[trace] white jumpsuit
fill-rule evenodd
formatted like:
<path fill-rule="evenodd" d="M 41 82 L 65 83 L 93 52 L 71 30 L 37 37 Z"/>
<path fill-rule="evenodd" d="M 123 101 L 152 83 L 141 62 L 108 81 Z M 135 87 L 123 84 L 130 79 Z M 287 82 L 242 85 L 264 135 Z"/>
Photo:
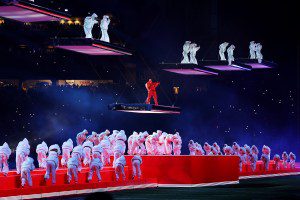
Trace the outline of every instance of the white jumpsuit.
<path fill-rule="evenodd" d="M 3 172 L 5 176 L 6 174 L 7 176 L 8 170 L 9 172 L 8 160 L 11 154 L 11 150 L 6 142 L 1 146 L 0 147 L 0 173 Z"/>
<path fill-rule="evenodd" d="M 22 187 L 24 187 L 26 183 L 27 182 L 29 186 L 32 186 L 33 184 L 32 182 L 31 171 L 35 169 L 35 167 L 33 163 L 35 161 L 31 158 L 29 157 L 28 156 L 22 164 L 21 167 L 21 183 Z"/>
<path fill-rule="evenodd" d="M 47 180 L 50 178 L 50 173 L 52 177 L 52 184 L 55 184 L 56 182 L 56 169 L 58 168 L 59 162 L 58 153 L 54 151 L 49 151 L 49 154 L 46 160 L 46 173 L 44 177 L 46 181 Z"/>
<path fill-rule="evenodd" d="M 140 165 L 142 164 L 142 160 L 141 156 L 137 155 L 135 155 L 132 159 L 131 161 L 132 163 L 133 177 L 132 178 L 133 180 L 135 176 L 137 176 L 139 180 L 141 176 L 141 172 Z"/>
<path fill-rule="evenodd" d="M 123 155 L 121 156 L 116 160 L 115 161 L 113 166 L 115 169 L 116 180 L 118 181 L 120 176 L 122 175 L 123 180 L 125 180 L 126 176 L 125 178 L 125 173 L 124 168 L 126 164 L 126 160 L 124 156 Z"/>
<path fill-rule="evenodd" d="M 36 150 L 37 156 L 38 154 L 37 160 L 38 158 L 38 163 L 40 168 L 46 168 L 46 160 L 48 151 L 48 147 L 46 143 L 43 141 L 42 143 L 37 145 Z"/>
<path fill-rule="evenodd" d="M 62 166 L 66 166 L 69 158 L 70 158 L 70 155 L 73 149 L 73 141 L 70 139 L 69 139 L 63 143 L 62 148 L 62 153 L 61 164 Z"/>
<path fill-rule="evenodd" d="M 103 18 L 100 23 L 101 35 L 100 41 L 101 39 L 101 41 L 110 42 L 110 40 L 107 30 L 108 32 L 108 27 L 110 23 L 110 21 L 109 16 L 105 15 L 104 14 Z"/>

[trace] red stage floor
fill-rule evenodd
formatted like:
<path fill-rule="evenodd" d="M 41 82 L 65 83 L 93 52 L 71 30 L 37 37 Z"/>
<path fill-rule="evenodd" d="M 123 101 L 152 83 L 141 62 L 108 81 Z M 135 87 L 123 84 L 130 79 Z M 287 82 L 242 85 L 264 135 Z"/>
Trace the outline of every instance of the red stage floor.
<path fill-rule="evenodd" d="M 33 198 L 50 197 L 66 195 L 74 195 L 99 191 L 105 191 L 154 187 L 193 187 L 208 186 L 226 184 L 237 184 L 239 179 L 263 177 L 268 176 L 300 174 L 300 165 L 298 162 L 295 170 L 275 170 L 273 161 L 270 162 L 270 170 L 266 172 L 263 170 L 261 161 L 257 163 L 257 170 L 251 173 L 250 166 L 243 166 L 243 172 L 239 173 L 238 164 L 239 160 L 237 156 L 143 156 L 142 173 L 142 180 L 130 180 L 132 174 L 131 163 L 132 156 L 126 156 L 127 164 L 125 171 L 127 177 L 125 181 L 116 182 L 113 167 L 105 167 L 101 172 L 102 182 L 98 183 L 95 174 L 91 183 L 87 183 L 88 168 L 84 168 L 79 175 L 79 180 L 78 184 L 73 183 L 69 184 L 66 183 L 66 168 L 59 169 L 57 172 L 57 185 L 52 185 L 49 179 L 46 183 L 43 178 L 45 170 L 37 169 L 32 172 L 33 187 L 25 186 L 23 189 L 20 184 L 20 176 L 14 171 L 9 172 L 7 177 L 0 175 L 0 182 L 6 184 L 0 184 L 0 197 L 8 197 L 8 199 L 16 199 Z"/>

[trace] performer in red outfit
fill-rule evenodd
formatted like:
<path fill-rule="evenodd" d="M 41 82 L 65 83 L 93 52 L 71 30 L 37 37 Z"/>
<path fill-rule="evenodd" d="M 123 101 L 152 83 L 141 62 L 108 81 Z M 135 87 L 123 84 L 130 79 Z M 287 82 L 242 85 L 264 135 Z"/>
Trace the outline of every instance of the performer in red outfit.
<path fill-rule="evenodd" d="M 161 83 L 159 82 L 152 82 L 152 81 L 150 78 L 147 83 L 146 82 L 145 86 L 148 92 L 148 96 L 146 100 L 146 104 L 150 104 L 151 98 L 153 97 L 155 104 L 156 105 L 158 105 L 157 95 L 156 91 L 156 87 Z"/>

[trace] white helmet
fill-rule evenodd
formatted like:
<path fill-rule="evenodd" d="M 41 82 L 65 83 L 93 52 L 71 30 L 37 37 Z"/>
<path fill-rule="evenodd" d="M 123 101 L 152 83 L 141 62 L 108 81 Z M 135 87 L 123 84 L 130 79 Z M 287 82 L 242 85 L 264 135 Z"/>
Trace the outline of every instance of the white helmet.
<path fill-rule="evenodd" d="M 55 145 L 51 145 L 49 148 L 49 152 L 52 151 L 56 151 L 58 155 L 62 153 L 61 152 L 60 148 L 58 144 L 53 144 Z"/>

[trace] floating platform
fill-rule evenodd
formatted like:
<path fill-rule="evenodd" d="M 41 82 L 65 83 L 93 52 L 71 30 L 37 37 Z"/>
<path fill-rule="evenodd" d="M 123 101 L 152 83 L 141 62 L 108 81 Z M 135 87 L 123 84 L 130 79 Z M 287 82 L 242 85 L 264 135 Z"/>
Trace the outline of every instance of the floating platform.
<path fill-rule="evenodd" d="M 179 107 L 168 106 L 158 105 L 157 106 L 152 104 L 130 104 L 121 103 L 117 103 L 108 105 L 108 106 L 109 109 L 114 111 L 129 112 L 133 113 L 152 114 L 180 114 L 181 110 Z"/>
<path fill-rule="evenodd" d="M 219 71 L 251 71 L 252 67 L 243 63 L 237 62 L 232 62 L 232 65 L 230 65 L 229 66 L 228 61 L 214 60 L 206 60 L 202 61 L 198 61 L 198 64 L 199 66 L 211 69 Z"/>
<path fill-rule="evenodd" d="M 128 55 L 132 55 L 132 53 L 128 50 L 121 46 L 110 43 L 105 42 L 97 39 L 77 38 L 58 38 L 60 39 L 55 39 L 55 47 L 61 49 L 75 52 L 89 55 L 104 56 L 117 56 Z"/>
<path fill-rule="evenodd" d="M 52 21 L 58 21 L 62 19 L 69 20 L 70 20 L 70 18 L 69 14 L 62 12 L 43 7 L 37 5 L 33 3 L 26 1 L 18 1 L 18 3 L 9 4 L 4 6 L 0 6 L 0 15 L 1 17 L 25 23 L 39 22 Z"/>
<path fill-rule="evenodd" d="M 184 75 L 206 75 L 204 76 L 218 75 L 217 71 L 202 67 L 197 66 L 199 65 L 191 64 L 190 64 L 172 63 L 161 63 L 161 66 L 162 64 L 164 68 L 163 70 L 170 72 L 179 74 Z"/>
<path fill-rule="evenodd" d="M 264 60 L 263 59 L 261 63 L 259 63 L 257 59 L 237 59 L 238 64 L 239 63 L 243 63 L 252 67 L 252 69 L 268 69 L 276 67 L 278 65 L 275 63 Z"/>

